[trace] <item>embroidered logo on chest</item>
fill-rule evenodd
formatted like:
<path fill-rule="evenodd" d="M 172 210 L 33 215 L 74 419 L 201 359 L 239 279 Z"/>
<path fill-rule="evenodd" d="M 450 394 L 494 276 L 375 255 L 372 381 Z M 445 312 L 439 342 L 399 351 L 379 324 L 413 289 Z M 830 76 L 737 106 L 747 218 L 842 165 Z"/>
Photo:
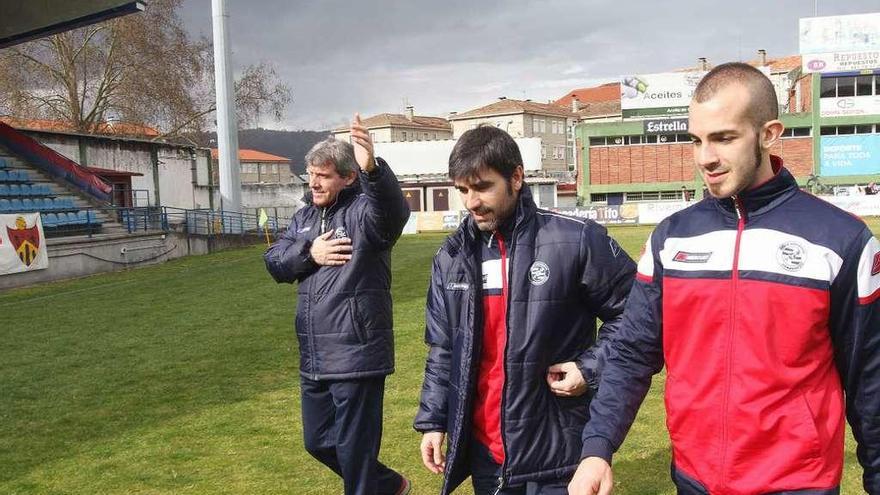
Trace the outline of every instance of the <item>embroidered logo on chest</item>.
<path fill-rule="evenodd" d="M 532 285 L 539 286 L 545 284 L 549 278 L 550 272 L 548 265 L 541 261 L 534 261 L 529 270 L 529 279 Z"/>
<path fill-rule="evenodd" d="M 796 271 L 802 268 L 806 262 L 807 254 L 805 248 L 796 242 L 787 242 L 780 245 L 777 252 L 777 259 L 781 267 L 789 271 Z"/>
<path fill-rule="evenodd" d="M 707 263 L 712 255 L 712 252 L 692 252 L 678 251 L 673 258 L 673 261 L 677 262 L 686 263 Z"/>
<path fill-rule="evenodd" d="M 345 227 L 341 226 L 335 229 L 334 238 L 338 239 L 343 238 L 347 238 L 348 236 Z"/>
<path fill-rule="evenodd" d="M 879 252 L 874 255 L 873 260 L 872 266 L 871 273 L 872 276 L 877 275 L 880 271 L 880 252 Z"/>

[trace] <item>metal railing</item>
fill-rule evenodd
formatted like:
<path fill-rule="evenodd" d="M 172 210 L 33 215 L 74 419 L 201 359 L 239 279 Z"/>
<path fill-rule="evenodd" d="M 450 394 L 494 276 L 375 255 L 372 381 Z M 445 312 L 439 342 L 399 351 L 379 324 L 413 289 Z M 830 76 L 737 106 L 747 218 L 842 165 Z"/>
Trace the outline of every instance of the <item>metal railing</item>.
<path fill-rule="evenodd" d="M 261 235 L 267 230 L 274 233 L 282 228 L 277 217 L 270 215 L 267 220 L 265 227 L 259 227 L 259 214 L 219 211 L 207 209 L 184 209 L 169 207 L 148 207 L 146 208 L 127 208 L 122 213 L 122 222 L 130 233 L 140 231 L 158 230 L 178 232 L 195 235 Z"/>

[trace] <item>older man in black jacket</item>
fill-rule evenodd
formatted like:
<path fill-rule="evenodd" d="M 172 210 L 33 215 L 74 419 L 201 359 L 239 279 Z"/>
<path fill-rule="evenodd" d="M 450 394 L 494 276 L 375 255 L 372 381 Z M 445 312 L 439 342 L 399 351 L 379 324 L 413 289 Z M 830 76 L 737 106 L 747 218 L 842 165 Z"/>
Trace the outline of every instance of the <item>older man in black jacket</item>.
<path fill-rule="evenodd" d="M 450 157 L 449 172 L 471 215 L 445 242 L 434 258 L 426 312 L 426 342 L 430 345 L 421 400 L 414 427 L 423 434 L 421 449 L 423 462 L 433 473 L 446 472 L 442 494 L 452 491 L 470 474 L 476 494 L 515 495 L 562 494 L 581 457 L 581 434 L 588 417 L 588 402 L 604 361 L 606 343 L 619 326 L 624 304 L 635 274 L 635 263 L 598 224 L 538 209 L 524 180 L 523 163 L 518 147 L 508 134 L 494 127 L 479 127 L 462 134 Z M 604 321 L 597 337 L 596 317 Z M 445 458 L 441 444 L 449 437 Z"/>
<path fill-rule="evenodd" d="M 410 481 L 377 461 L 381 439 L 384 378 L 394 371 L 390 258 L 391 250 L 410 214 L 395 175 L 384 161 L 373 156 L 373 144 L 358 115 L 351 127 L 352 144 L 330 138 L 315 145 L 306 156 L 310 185 L 307 205 L 296 213 L 287 232 L 272 245 L 265 254 L 266 267 L 277 282 L 299 282 L 295 328 L 299 342 L 304 442 L 308 452 L 343 478 L 345 495 L 400 495 L 410 492 Z"/>

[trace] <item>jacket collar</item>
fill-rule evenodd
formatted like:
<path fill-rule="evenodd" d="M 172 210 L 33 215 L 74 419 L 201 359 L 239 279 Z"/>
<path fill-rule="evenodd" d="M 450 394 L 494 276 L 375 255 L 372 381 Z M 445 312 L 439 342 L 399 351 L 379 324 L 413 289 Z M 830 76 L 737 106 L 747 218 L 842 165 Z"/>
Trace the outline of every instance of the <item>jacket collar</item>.
<path fill-rule="evenodd" d="M 775 174 L 768 181 L 732 197 L 713 200 L 726 212 L 736 216 L 736 201 L 741 205 L 741 212 L 749 216 L 758 215 L 775 207 L 799 190 L 796 180 L 784 166 L 782 158 L 771 154 L 771 165 Z"/>

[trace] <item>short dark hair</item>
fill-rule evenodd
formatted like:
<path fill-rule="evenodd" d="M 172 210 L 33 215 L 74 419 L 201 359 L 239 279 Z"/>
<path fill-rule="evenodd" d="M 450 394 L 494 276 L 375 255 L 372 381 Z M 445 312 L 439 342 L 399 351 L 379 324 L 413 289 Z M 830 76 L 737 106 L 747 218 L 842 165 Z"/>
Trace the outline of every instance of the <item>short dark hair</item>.
<path fill-rule="evenodd" d="M 748 90 L 750 97 L 746 115 L 753 123 L 757 129 L 767 122 L 778 119 L 778 104 L 776 92 L 771 81 L 763 72 L 748 64 L 740 62 L 732 62 L 719 65 L 714 68 L 705 75 L 696 87 L 693 98 L 697 103 L 702 103 L 710 99 L 720 90 L 734 83 L 743 84 Z"/>
<path fill-rule="evenodd" d="M 453 180 L 463 179 L 476 176 L 482 168 L 487 168 L 494 170 L 508 180 L 512 177 L 517 167 L 522 166 L 523 162 L 520 151 L 515 141 L 507 132 L 489 125 L 485 125 L 469 130 L 461 136 L 451 152 L 449 160 L 449 177 Z"/>

